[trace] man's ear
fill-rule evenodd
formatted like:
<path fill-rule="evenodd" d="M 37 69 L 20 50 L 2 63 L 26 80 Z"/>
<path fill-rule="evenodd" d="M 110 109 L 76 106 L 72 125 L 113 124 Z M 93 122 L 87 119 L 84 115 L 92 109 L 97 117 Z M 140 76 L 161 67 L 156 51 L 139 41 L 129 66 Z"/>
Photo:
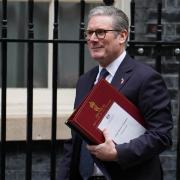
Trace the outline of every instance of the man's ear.
<path fill-rule="evenodd" d="M 118 38 L 119 38 L 119 42 L 122 44 L 125 43 L 128 37 L 128 32 L 125 30 L 124 30 L 120 32 Z"/>

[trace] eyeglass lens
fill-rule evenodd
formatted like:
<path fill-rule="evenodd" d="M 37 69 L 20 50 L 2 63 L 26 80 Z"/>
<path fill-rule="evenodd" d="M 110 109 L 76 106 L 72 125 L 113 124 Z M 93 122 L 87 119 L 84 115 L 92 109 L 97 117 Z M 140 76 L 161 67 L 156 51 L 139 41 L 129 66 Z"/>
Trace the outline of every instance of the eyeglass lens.
<path fill-rule="evenodd" d="M 106 30 L 94 30 L 96 31 L 91 30 L 87 30 L 86 32 L 85 30 L 85 37 L 86 39 L 90 39 L 93 34 L 95 33 L 96 37 L 99 39 L 104 39 L 107 32 Z"/>

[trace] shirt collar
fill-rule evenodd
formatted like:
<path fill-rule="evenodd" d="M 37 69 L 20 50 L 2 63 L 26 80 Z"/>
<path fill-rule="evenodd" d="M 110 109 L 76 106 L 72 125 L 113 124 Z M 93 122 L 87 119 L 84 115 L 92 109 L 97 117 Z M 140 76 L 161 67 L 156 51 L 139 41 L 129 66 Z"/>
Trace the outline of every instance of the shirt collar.
<path fill-rule="evenodd" d="M 118 68 L 122 62 L 126 55 L 126 51 L 125 50 L 122 54 L 111 63 L 106 67 L 106 69 L 113 78 Z M 99 65 L 99 73 L 97 74 L 99 74 L 103 67 Z"/>

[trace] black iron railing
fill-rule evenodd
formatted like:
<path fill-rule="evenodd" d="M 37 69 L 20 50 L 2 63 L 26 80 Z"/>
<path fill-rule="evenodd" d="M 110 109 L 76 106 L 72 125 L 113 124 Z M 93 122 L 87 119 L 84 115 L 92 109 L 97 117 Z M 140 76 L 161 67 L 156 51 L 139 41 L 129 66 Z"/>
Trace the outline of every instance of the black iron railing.
<path fill-rule="evenodd" d="M 27 45 L 27 68 L 27 120 L 26 139 L 26 178 L 27 180 L 31 180 L 32 174 L 31 175 L 32 169 L 32 133 L 33 115 L 33 74 L 34 56 L 34 43 L 32 42 L 28 42 Z M 28 39 L 34 39 L 34 33 L 33 16 L 33 12 L 34 4 L 33 0 L 29 0 L 28 3 Z"/>
<path fill-rule="evenodd" d="M 84 47 L 85 43 L 83 35 L 84 29 L 85 1 L 83 0 L 80 1 L 81 6 L 80 15 L 80 23 L 79 40 L 60 40 L 58 36 L 58 11 L 59 13 L 58 4 L 59 4 L 58 0 L 54 0 L 54 21 L 53 38 L 52 40 L 42 39 L 34 39 L 33 11 L 34 7 L 34 0 L 28 0 L 28 39 L 12 39 L 8 38 L 7 33 L 7 0 L 2 0 L 2 31 L 0 40 L 1 46 L 2 71 L 2 75 L 1 108 L 1 130 L 0 159 L 1 157 L 0 166 L 0 179 L 5 180 L 6 161 L 6 148 L 7 144 L 6 139 L 6 101 L 7 79 L 7 43 L 26 43 L 28 51 L 27 54 L 28 65 L 27 66 L 27 126 L 26 133 L 27 131 L 26 140 L 26 180 L 32 180 L 32 147 L 34 143 L 32 139 L 32 135 L 33 111 L 33 67 L 34 43 L 53 43 L 53 51 L 52 88 L 52 122 L 50 146 L 51 152 L 51 158 L 50 165 L 51 177 L 50 175 L 51 180 L 55 180 L 56 170 L 56 148 L 57 140 L 56 142 L 57 120 L 57 81 L 58 53 L 58 45 L 62 43 L 79 44 L 79 75 L 84 74 Z M 131 2 L 131 16 L 130 35 L 130 39 L 127 45 L 127 50 L 131 56 L 150 56 L 155 58 L 156 69 L 161 73 L 161 56 L 180 56 L 180 42 L 166 42 L 162 41 L 162 26 L 161 22 L 162 14 L 162 3 L 160 0 L 157 5 L 157 28 L 156 41 L 151 42 L 135 41 L 135 1 L 133 0 Z M 176 174 L 177 180 L 180 180 L 180 156 L 179 158 L 180 150 L 180 126 L 178 125 L 177 150 L 177 167 Z M 107 5 L 112 5 L 113 1 L 104 0 Z M 180 117 L 178 117 L 178 124 L 180 121 Z M 180 82 L 179 84 L 179 90 L 180 88 Z M 180 70 L 179 73 L 180 76 Z"/>
<path fill-rule="evenodd" d="M 5 178 L 5 170 L 6 152 L 6 97 L 7 91 L 6 93 L 7 83 L 7 41 L 2 41 L 1 45 L 2 57 L 2 84 L 1 101 L 1 158 L 0 162 L 1 174 L 1 179 L 4 180 Z M 1 33 L 2 38 L 6 39 L 7 37 L 7 2 L 8 1 L 4 0 L 2 6 L 2 35 Z"/>
<path fill-rule="evenodd" d="M 52 180 L 56 179 L 56 138 L 57 120 L 57 77 L 58 71 L 57 73 L 58 61 L 58 43 L 54 41 L 53 44 L 53 63 L 52 88 L 52 120 L 51 137 L 51 178 Z M 55 0 L 54 3 L 54 21 L 53 38 L 54 40 L 58 39 L 58 0 Z"/>

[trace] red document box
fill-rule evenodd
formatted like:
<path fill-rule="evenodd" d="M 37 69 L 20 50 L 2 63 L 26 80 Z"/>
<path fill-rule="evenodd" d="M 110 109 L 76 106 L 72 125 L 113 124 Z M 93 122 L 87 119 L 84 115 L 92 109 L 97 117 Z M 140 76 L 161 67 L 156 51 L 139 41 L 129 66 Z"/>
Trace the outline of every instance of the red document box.
<path fill-rule="evenodd" d="M 93 144 L 99 144 L 104 142 L 104 137 L 102 132 L 103 128 L 107 128 L 110 135 L 114 141 L 114 142 L 118 144 L 130 141 L 130 140 L 139 136 L 145 132 L 145 128 L 144 120 L 137 107 L 133 104 L 122 94 L 118 91 L 110 84 L 106 80 L 102 80 L 97 83 L 93 88 L 85 99 L 77 109 L 71 115 L 66 122 L 68 126 L 80 134 L 88 143 Z"/>

